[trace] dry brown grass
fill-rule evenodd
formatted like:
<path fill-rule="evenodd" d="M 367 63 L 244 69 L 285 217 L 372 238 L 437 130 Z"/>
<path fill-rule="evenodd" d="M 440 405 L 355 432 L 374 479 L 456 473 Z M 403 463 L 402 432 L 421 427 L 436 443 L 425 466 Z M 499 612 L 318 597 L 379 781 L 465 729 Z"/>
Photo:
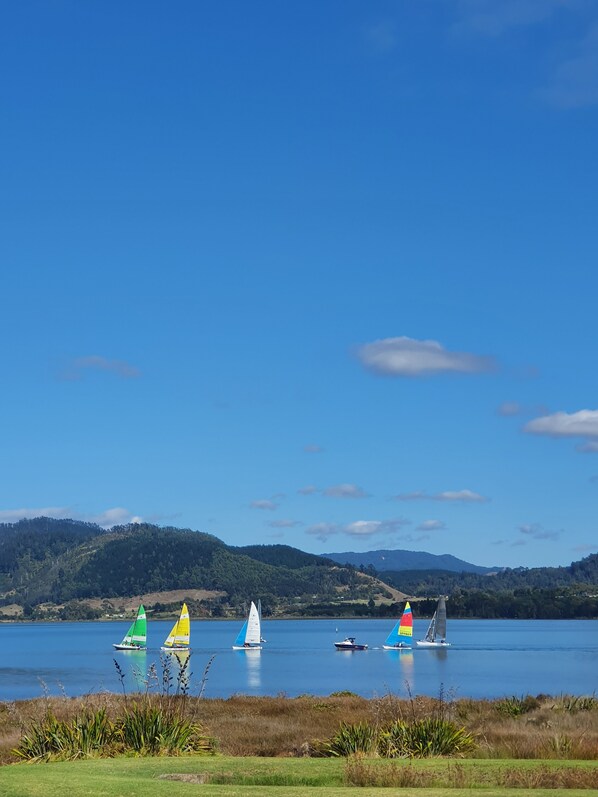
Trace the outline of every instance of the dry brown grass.
<path fill-rule="evenodd" d="M 188 698 L 184 714 L 191 720 L 201 723 L 208 733 L 218 739 L 221 753 L 238 756 L 291 756 L 310 755 L 313 741 L 328 739 L 338 730 L 341 720 L 349 723 L 368 722 L 379 727 L 398 719 L 409 721 L 433 717 L 451 719 L 474 735 L 478 746 L 475 755 L 480 758 L 559 759 L 598 759 L 598 709 L 575 711 L 568 709 L 566 700 L 544 697 L 537 700 L 537 707 L 518 716 L 506 716 L 499 708 L 500 701 L 438 699 L 423 697 L 404 699 L 391 695 L 372 700 L 356 696 L 252 697 L 239 695 L 226 699 Z M 85 709 L 104 708 L 110 718 L 121 711 L 125 698 L 121 695 L 101 693 L 80 698 L 51 697 L 0 704 L 0 763 L 11 760 L 10 750 L 16 745 L 22 729 L 33 719 L 41 719 L 48 711 L 60 719 L 68 719 Z"/>

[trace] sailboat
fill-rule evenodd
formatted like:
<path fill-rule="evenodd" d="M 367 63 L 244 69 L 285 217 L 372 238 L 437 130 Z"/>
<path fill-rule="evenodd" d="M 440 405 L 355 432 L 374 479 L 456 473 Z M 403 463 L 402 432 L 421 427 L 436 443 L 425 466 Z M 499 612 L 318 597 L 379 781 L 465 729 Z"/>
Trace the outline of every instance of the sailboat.
<path fill-rule="evenodd" d="M 120 643 L 113 643 L 113 647 L 118 650 L 146 650 L 147 630 L 146 612 L 143 605 L 140 605 L 135 619 L 131 625 Z"/>
<path fill-rule="evenodd" d="M 259 614 L 255 604 L 252 600 L 248 617 L 243 625 L 232 646 L 234 650 L 257 650 L 261 649 L 261 626 Z"/>
<path fill-rule="evenodd" d="M 183 603 L 179 618 L 174 625 L 170 632 L 161 649 L 164 651 L 181 651 L 190 649 L 190 622 L 188 609 L 186 603 Z"/>
<path fill-rule="evenodd" d="M 444 597 L 440 597 L 438 601 L 437 606 L 429 626 L 424 640 L 418 640 L 417 645 L 421 647 L 446 647 L 451 645 L 446 640 L 446 605 Z"/>
<path fill-rule="evenodd" d="M 413 622 L 412 611 L 409 602 L 406 602 L 402 616 L 396 623 L 383 644 L 383 648 L 387 650 L 406 649 L 410 649 L 412 640 L 413 626 Z"/>

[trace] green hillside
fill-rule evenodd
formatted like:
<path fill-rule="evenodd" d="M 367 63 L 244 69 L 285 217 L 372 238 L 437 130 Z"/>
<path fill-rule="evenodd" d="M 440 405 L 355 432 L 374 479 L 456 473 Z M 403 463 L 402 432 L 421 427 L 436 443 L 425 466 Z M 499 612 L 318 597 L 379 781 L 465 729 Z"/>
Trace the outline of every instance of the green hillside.
<path fill-rule="evenodd" d="M 206 602 L 205 613 L 218 614 L 227 613 L 250 598 L 261 597 L 270 611 L 295 602 L 337 602 L 345 600 L 367 600 L 391 595 L 381 583 L 354 570 L 286 546 L 249 546 L 245 548 L 230 547 L 214 536 L 188 529 L 164 528 L 148 524 L 136 524 L 113 528 L 109 533 L 91 524 L 41 518 L 0 527 L 0 608 L 10 605 L 25 606 L 29 610 L 47 602 L 56 605 L 99 598 L 110 601 L 114 598 L 180 590 L 212 592 L 220 597 Z"/>

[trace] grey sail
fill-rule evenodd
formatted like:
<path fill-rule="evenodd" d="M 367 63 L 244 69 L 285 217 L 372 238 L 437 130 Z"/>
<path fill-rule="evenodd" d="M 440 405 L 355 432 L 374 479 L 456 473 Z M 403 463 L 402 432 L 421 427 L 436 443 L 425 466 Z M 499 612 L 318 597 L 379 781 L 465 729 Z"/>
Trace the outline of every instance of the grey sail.
<path fill-rule="evenodd" d="M 436 635 L 443 641 L 446 637 L 446 604 L 443 596 L 439 600 L 436 612 Z"/>
<path fill-rule="evenodd" d="M 425 638 L 426 641 L 431 642 L 435 641 L 436 632 L 437 612 L 435 611 L 427 631 Z M 445 619 L 445 625 L 446 623 L 446 617 Z"/>

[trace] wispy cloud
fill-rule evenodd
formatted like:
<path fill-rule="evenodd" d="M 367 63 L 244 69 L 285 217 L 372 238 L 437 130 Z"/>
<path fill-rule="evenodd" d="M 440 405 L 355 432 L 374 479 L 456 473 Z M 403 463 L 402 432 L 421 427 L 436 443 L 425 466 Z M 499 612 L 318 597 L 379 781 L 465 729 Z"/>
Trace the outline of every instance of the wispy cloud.
<path fill-rule="evenodd" d="M 598 551 L 598 544 L 582 544 L 575 546 L 572 550 L 578 553 L 589 553 L 593 552 Z"/>
<path fill-rule="evenodd" d="M 558 108 L 565 109 L 579 108 L 598 104 L 598 23 L 595 23 L 577 45 L 576 52 L 558 66 L 552 83 L 540 92 L 540 96 L 548 103 Z"/>
<path fill-rule="evenodd" d="M 319 445 L 315 444 L 309 444 L 304 446 L 304 451 L 307 453 L 321 453 L 325 450 Z"/>
<path fill-rule="evenodd" d="M 331 536 L 338 534 L 340 530 L 338 524 L 324 522 L 311 525 L 306 529 L 305 533 L 309 535 L 314 536 L 319 540 L 324 542 Z"/>
<path fill-rule="evenodd" d="M 598 453 L 598 441 L 593 439 L 592 441 L 588 441 L 577 446 L 576 445 L 576 450 L 582 453 Z"/>
<path fill-rule="evenodd" d="M 87 371 L 98 371 L 111 373 L 119 377 L 127 379 L 136 378 L 142 374 L 136 366 L 121 360 L 114 360 L 98 355 L 91 355 L 73 359 L 62 372 L 60 376 L 63 380 L 70 381 L 76 381 L 81 380 Z"/>
<path fill-rule="evenodd" d="M 510 417 L 519 415 L 522 413 L 522 409 L 521 405 L 517 402 L 513 401 L 504 401 L 497 409 L 497 414 L 504 417 Z"/>
<path fill-rule="evenodd" d="M 302 521 L 287 519 L 281 519 L 277 520 L 269 521 L 268 525 L 273 528 L 283 529 L 286 528 L 291 528 L 303 525 Z"/>
<path fill-rule="evenodd" d="M 473 491 L 466 489 L 456 491 L 446 491 L 434 494 L 429 494 L 421 491 L 401 494 L 394 496 L 394 500 L 404 501 L 429 500 L 443 502 L 485 503 L 489 501 L 489 498 Z"/>
<path fill-rule="evenodd" d="M 498 36 L 511 29 L 535 25 L 544 21 L 554 14 L 558 10 L 572 5 L 571 0 L 457 0 L 456 6 L 459 17 L 454 29 L 460 32 L 468 32 L 488 36 Z"/>
<path fill-rule="evenodd" d="M 142 518 L 129 510 L 121 507 L 114 507 L 98 513 L 83 513 L 67 506 L 61 507 L 42 507 L 0 510 L 0 522 L 11 523 L 24 519 L 30 519 L 38 517 L 47 517 L 57 519 L 66 519 L 79 520 L 96 524 L 104 528 L 109 528 L 116 525 L 123 525 L 142 522 Z"/>
<path fill-rule="evenodd" d="M 340 484 L 334 485 L 323 490 L 323 495 L 330 497 L 355 499 L 368 497 L 368 495 L 362 488 L 355 484 L 347 483 L 342 483 Z"/>
<path fill-rule="evenodd" d="M 331 536 L 338 534 L 342 534 L 355 539 L 367 539 L 377 535 L 394 534 L 411 521 L 403 518 L 394 518 L 385 520 L 358 520 L 347 524 L 323 523 L 314 524 L 306 529 L 306 534 L 314 536 L 321 541 L 325 541 Z"/>
<path fill-rule="evenodd" d="M 313 485 L 308 485 L 299 489 L 297 492 L 302 495 L 312 495 L 318 492 L 319 492 L 319 488 Z"/>
<path fill-rule="evenodd" d="M 519 531 L 523 534 L 532 539 L 539 540 L 557 540 L 560 536 L 562 532 L 560 531 L 547 530 L 540 523 L 533 523 L 531 524 L 524 524 L 519 527 Z"/>
<path fill-rule="evenodd" d="M 406 337 L 396 337 L 379 340 L 359 346 L 356 350 L 356 356 L 364 367 L 368 370 L 381 375 L 401 377 L 415 377 L 446 373 L 479 373 L 494 370 L 496 366 L 493 358 L 462 352 L 450 352 L 435 340 L 417 340 Z"/>
<path fill-rule="evenodd" d="M 442 530 L 446 529 L 446 525 L 443 521 L 435 519 L 430 519 L 424 521 L 417 526 L 416 525 L 416 530 L 421 531 L 431 531 Z"/>
<path fill-rule="evenodd" d="M 260 510 L 273 511 L 278 508 L 279 504 L 269 499 L 259 499 L 251 501 L 250 508 Z"/>

